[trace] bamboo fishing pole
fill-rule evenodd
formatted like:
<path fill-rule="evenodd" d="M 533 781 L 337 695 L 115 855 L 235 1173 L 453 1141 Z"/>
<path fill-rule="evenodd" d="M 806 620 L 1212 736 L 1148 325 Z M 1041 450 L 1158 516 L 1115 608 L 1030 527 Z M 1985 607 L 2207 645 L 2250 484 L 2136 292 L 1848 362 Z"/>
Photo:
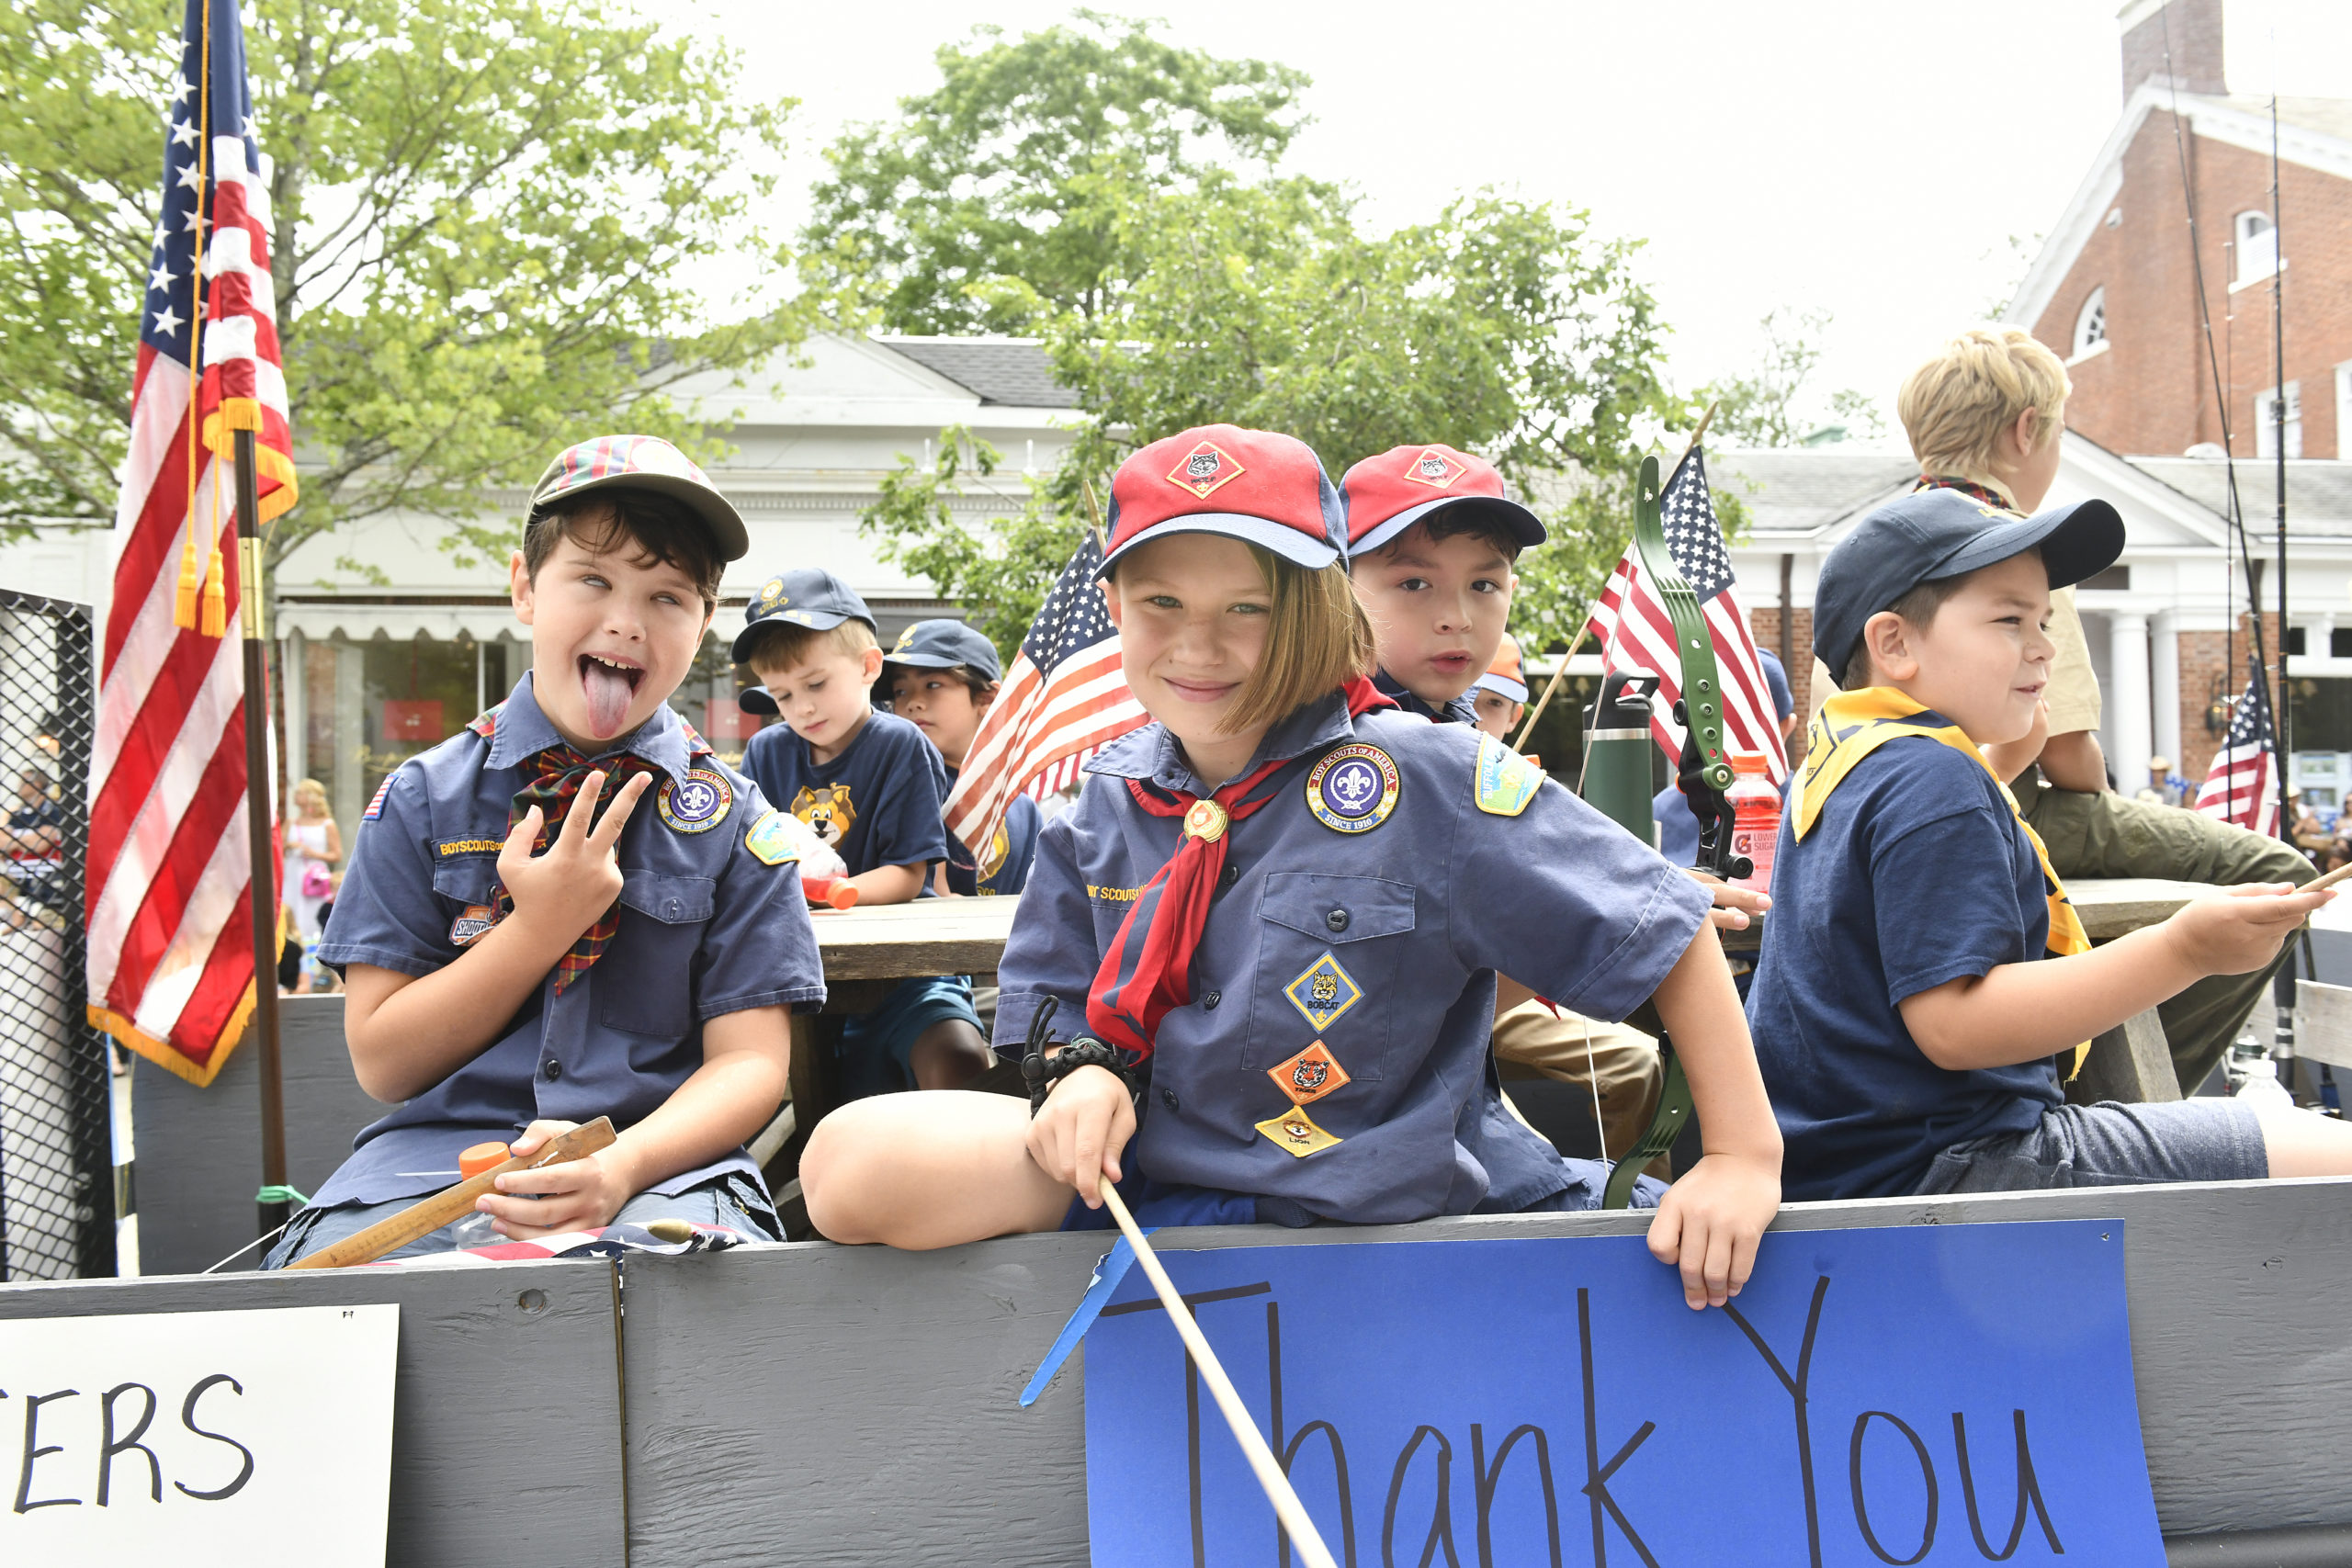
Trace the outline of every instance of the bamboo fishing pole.
<path fill-rule="evenodd" d="M 1336 1562 L 1189 1310 L 1113 1184 L 1105 1180 L 1099 1184 L 1104 1202 L 1128 1242 L 1216 1402 L 1283 1527 L 1309 1568 L 1337 1568 Z"/>

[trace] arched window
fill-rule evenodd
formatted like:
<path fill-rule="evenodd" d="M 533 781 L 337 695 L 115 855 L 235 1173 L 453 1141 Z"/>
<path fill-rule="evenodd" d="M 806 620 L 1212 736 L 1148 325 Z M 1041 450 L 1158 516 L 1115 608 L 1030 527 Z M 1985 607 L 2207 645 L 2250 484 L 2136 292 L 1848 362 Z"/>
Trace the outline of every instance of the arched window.
<path fill-rule="evenodd" d="M 2263 211 L 2239 212 L 2234 220 L 2235 250 L 2234 282 L 2241 285 L 2272 276 L 2278 269 L 2279 260 L 2277 231 L 2270 217 Z"/>
<path fill-rule="evenodd" d="M 2079 360 L 2096 353 L 2104 351 L 2108 344 L 2103 286 L 2093 289 L 2080 310 L 2075 326 L 2071 358 Z"/>

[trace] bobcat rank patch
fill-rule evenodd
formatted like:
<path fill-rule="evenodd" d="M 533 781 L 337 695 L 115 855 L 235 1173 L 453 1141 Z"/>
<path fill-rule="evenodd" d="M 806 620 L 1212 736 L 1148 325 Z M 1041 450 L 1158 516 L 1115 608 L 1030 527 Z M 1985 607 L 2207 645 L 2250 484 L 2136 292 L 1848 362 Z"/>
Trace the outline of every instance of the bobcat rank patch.
<path fill-rule="evenodd" d="M 1282 1115 L 1256 1123 L 1255 1130 L 1295 1156 L 1303 1158 L 1343 1142 L 1314 1122 L 1303 1109 L 1295 1108 Z"/>
<path fill-rule="evenodd" d="M 1395 808 L 1400 791 L 1400 776 L 1392 757 L 1376 746 L 1359 742 L 1339 747 L 1319 759 L 1306 778 L 1306 795 L 1309 811 L 1327 827 L 1348 835 L 1370 830 L 1385 821 Z"/>
<path fill-rule="evenodd" d="M 1546 775 L 1533 761 L 1491 736 L 1482 735 L 1475 772 L 1475 799 L 1479 810 L 1490 814 L 1510 817 L 1521 815 L 1535 795 Z"/>
<path fill-rule="evenodd" d="M 1284 993 L 1318 1034 L 1362 998 L 1363 992 L 1329 950 L 1284 988 Z"/>
<path fill-rule="evenodd" d="M 698 766 L 690 768 L 683 777 L 665 781 L 657 795 L 657 814 L 675 831 L 691 834 L 706 831 L 721 822 L 732 807 L 732 788 L 724 775 L 712 769 Z"/>
<path fill-rule="evenodd" d="M 1325 1044 L 1318 1040 L 1292 1058 L 1268 1070 L 1268 1075 L 1289 1099 L 1298 1105 L 1304 1106 L 1345 1086 L 1351 1080 Z"/>
<path fill-rule="evenodd" d="M 464 948 L 478 941 L 491 930 L 499 918 L 492 905 L 469 905 L 453 922 L 449 933 L 449 939 L 453 945 Z"/>
<path fill-rule="evenodd" d="M 745 844 L 748 851 L 763 863 L 773 866 L 797 862 L 799 855 L 792 839 L 783 824 L 783 813 L 771 807 L 757 819 L 747 834 Z"/>

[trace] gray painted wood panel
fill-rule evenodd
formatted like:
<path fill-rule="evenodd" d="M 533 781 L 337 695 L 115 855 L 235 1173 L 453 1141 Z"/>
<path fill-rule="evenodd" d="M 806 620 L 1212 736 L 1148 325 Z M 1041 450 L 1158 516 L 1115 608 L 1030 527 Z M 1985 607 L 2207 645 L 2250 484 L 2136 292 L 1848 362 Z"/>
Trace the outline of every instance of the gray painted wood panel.
<path fill-rule="evenodd" d="M 254 1194 L 261 1181 L 260 1115 L 255 1050 L 249 1036 L 238 1047 L 211 1085 L 200 1089 L 141 1060 L 136 1062 L 132 1100 L 141 1272 L 151 1275 L 188 1274 L 205 1269 L 256 1234 Z M 343 1032 L 343 998 L 331 996 L 281 999 L 281 1051 L 288 1179 L 300 1191 L 313 1193 L 350 1154 L 354 1134 L 390 1109 L 366 1096 L 355 1080 Z M 230 1267 L 250 1269 L 258 1254 L 249 1254 Z"/>
<path fill-rule="evenodd" d="M 1081 1352 L 1031 1411 L 1019 1410 L 1016 1395 L 1080 1295 L 1107 1238 L 1097 1235 L 1025 1236 L 920 1256 L 818 1244 L 752 1253 L 629 1263 L 627 1401 L 632 1568 L 705 1568 L 790 1560 L 854 1565 L 958 1564 L 986 1560 L 1073 1565 L 1086 1562 Z M 2125 1220 L 2138 1394 L 2159 1517 L 2168 1536 L 2252 1530 L 2292 1533 L 2233 1543 L 2231 1562 L 2327 1562 L 2324 1528 L 2352 1526 L 2352 1444 L 2341 1440 L 2345 1410 L 2351 1407 L 2352 1179 L 2123 1189 L 1789 1206 L 1775 1230 L 2110 1217 Z M 1638 1234 L 1642 1216 L 1596 1213 L 1444 1221 L 1418 1226 L 1294 1231 L 1237 1226 L 1183 1233 L 1185 1247 Z M 2211 1562 L 2221 1542 L 2181 1541 L 2182 1562 Z M 713 1467 L 742 1473 L 746 1485 L 712 1488 Z"/>
<path fill-rule="evenodd" d="M 240 1275 L 0 1287 L 0 1319 L 396 1303 L 401 1306 L 387 1568 L 560 1568 L 623 1562 L 623 1476 L 614 1270 L 605 1261 L 537 1261 L 448 1270 L 354 1269 L 304 1274 Z"/>

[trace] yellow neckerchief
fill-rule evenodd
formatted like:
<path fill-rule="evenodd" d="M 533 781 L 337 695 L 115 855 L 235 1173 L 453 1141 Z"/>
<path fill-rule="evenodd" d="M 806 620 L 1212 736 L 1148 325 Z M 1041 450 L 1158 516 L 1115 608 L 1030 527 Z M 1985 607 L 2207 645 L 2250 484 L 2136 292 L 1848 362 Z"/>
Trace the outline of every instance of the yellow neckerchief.
<path fill-rule="evenodd" d="M 1888 740 L 1913 736 L 1933 739 L 1962 752 L 1992 773 L 1980 750 L 1958 727 L 1893 687 L 1872 687 L 1831 695 L 1808 728 L 1808 748 L 1794 815 L 1793 836 L 1800 841 L 1815 824 L 1828 795 L 1861 760 Z M 2064 958 L 2087 952 L 2091 944 L 2038 835 L 2024 820 L 2009 790 L 1996 776 L 1995 782 L 2034 850 L 2044 881 L 2049 917 L 2048 953 Z M 2090 1046 L 2087 1042 L 2075 1045 L 2069 1078 L 2078 1072 Z"/>

